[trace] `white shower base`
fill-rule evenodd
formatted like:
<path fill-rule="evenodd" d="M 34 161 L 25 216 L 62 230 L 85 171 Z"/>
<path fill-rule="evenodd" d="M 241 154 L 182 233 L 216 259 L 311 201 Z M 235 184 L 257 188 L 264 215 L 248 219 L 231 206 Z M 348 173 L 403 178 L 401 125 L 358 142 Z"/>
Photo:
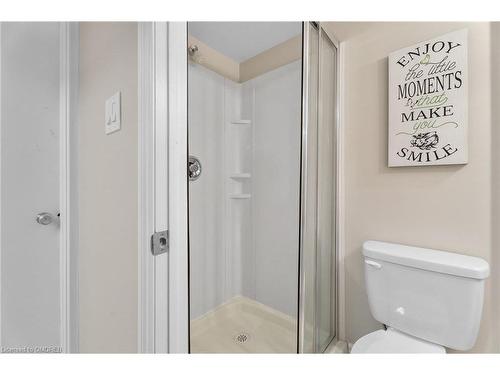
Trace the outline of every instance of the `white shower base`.
<path fill-rule="evenodd" d="M 237 296 L 204 315 L 191 321 L 191 353 L 297 353 L 297 328 L 295 319 L 256 301 L 242 296 Z"/>

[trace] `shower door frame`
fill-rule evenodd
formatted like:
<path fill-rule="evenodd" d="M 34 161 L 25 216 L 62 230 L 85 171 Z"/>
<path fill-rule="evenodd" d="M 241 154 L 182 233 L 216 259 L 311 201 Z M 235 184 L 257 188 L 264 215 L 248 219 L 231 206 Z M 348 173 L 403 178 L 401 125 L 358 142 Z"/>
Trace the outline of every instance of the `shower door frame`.
<path fill-rule="evenodd" d="M 298 343 L 299 353 L 305 352 L 304 340 L 305 332 L 304 280 L 306 271 L 303 267 L 304 244 L 303 237 L 306 220 L 306 205 L 304 196 L 305 182 L 307 175 L 307 160 L 309 109 L 308 91 L 309 85 L 309 27 L 316 29 L 318 33 L 318 77 L 317 100 L 316 106 L 318 126 L 319 126 L 321 106 L 322 102 L 319 94 L 321 90 L 321 37 L 323 33 L 336 49 L 335 74 L 335 138 L 334 150 L 335 160 L 335 193 L 333 198 L 335 223 L 335 252 L 332 257 L 335 261 L 334 276 L 335 282 L 334 295 L 330 297 L 334 303 L 334 320 L 332 324 L 336 333 L 330 337 L 325 347 L 317 341 L 318 331 L 316 324 L 318 315 L 317 306 L 315 306 L 314 319 L 314 329 L 313 338 L 314 352 L 323 352 L 333 343 L 345 339 L 345 319 L 343 307 L 345 298 L 344 285 L 343 238 L 344 203 L 343 196 L 343 152 L 342 112 L 341 97 L 343 90 L 343 44 L 333 35 L 325 30 L 321 22 L 311 22 L 303 22 L 303 66 L 302 123 L 301 208 L 300 228 L 301 234 L 300 247 L 299 294 Z M 316 284 L 314 290 L 314 301 L 317 302 L 319 284 L 317 280 L 318 274 L 315 270 Z M 315 262 L 317 271 L 318 260 L 316 247 L 315 252 L 316 258 Z"/>
<path fill-rule="evenodd" d="M 187 22 L 140 22 L 138 28 L 138 148 L 138 251 L 138 353 L 187 353 L 189 349 L 188 274 L 187 209 Z M 154 256 L 151 251 L 151 237 L 153 233 L 168 230 L 169 248 L 166 253 Z"/>

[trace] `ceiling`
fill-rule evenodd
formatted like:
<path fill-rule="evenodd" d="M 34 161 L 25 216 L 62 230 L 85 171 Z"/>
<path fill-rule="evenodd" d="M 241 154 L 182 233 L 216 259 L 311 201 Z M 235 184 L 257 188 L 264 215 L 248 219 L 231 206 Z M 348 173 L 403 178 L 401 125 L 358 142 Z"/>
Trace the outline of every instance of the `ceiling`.
<path fill-rule="evenodd" d="M 260 53 L 301 33 L 301 22 L 188 22 L 189 34 L 216 50 L 238 62 L 244 61 Z"/>

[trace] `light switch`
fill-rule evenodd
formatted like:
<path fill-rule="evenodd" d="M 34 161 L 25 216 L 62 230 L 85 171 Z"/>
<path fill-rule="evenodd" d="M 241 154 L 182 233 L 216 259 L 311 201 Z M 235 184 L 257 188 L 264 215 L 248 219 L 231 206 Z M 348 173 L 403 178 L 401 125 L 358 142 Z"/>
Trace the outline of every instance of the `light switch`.
<path fill-rule="evenodd" d="M 121 94 L 119 91 L 105 101 L 105 134 L 110 134 L 117 131 L 121 129 Z"/>

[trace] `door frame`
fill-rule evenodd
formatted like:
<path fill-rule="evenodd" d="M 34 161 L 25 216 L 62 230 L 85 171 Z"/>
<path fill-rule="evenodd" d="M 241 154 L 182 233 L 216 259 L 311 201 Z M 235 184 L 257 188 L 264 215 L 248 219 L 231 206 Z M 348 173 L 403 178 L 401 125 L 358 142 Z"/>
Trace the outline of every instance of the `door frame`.
<path fill-rule="evenodd" d="M 59 248 L 59 281 L 60 345 L 63 353 L 78 352 L 78 220 L 78 138 L 77 115 L 78 85 L 78 62 L 79 36 L 78 23 L 72 22 L 61 22 L 59 33 L 60 40 L 59 71 L 60 76 L 59 99 L 59 201 L 60 223 Z M 0 140 L 1 136 L 1 102 L 0 104 Z M 1 46 L 1 29 L 2 23 L 0 23 L 0 48 Z M 1 345 L 1 323 L 0 325 L 0 347 Z M 1 47 L 0 49 L 0 68 L 1 66 Z M 1 224 L 0 226 L 0 242 L 1 240 Z M 0 194 L 1 192 L 1 179 L 0 181 Z"/>
<path fill-rule="evenodd" d="M 138 351 L 142 353 L 187 353 L 189 349 L 189 323 L 187 187 L 187 22 L 140 22 L 138 29 L 138 93 L 139 121 L 138 206 L 139 210 L 138 237 L 139 276 L 138 281 Z M 154 256 L 151 251 L 151 237 L 153 233 L 168 230 L 169 248 L 166 253 Z"/>
<path fill-rule="evenodd" d="M 60 131 L 59 136 L 60 148 L 60 211 L 60 275 L 61 285 L 60 289 L 61 333 L 61 344 L 64 353 L 79 353 L 79 265 L 78 260 L 79 238 L 79 200 L 78 195 L 79 177 L 78 158 L 79 152 L 78 103 L 79 81 L 79 22 L 60 22 Z"/>

